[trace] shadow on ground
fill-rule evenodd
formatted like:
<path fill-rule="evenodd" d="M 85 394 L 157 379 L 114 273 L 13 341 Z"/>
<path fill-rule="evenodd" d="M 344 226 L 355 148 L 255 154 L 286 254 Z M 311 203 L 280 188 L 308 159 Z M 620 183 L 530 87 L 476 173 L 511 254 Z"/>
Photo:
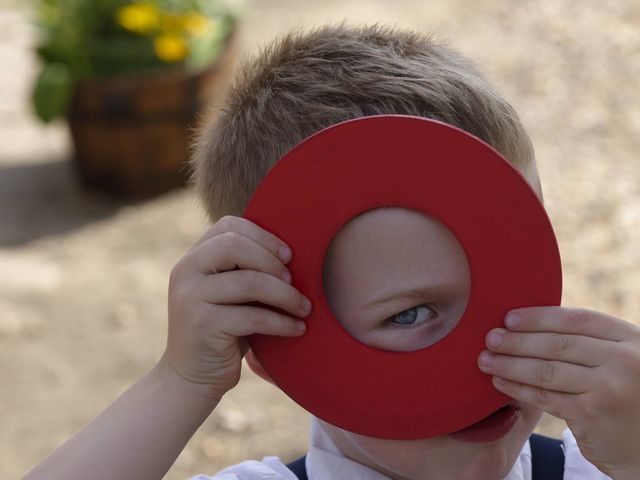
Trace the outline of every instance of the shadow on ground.
<path fill-rule="evenodd" d="M 66 159 L 53 159 L 25 164 L 13 164 L 0 166 L 0 246 L 17 246 L 49 236 L 63 234 L 113 215 L 120 209 L 135 202 L 110 197 L 105 194 L 88 191 L 81 186 L 72 164 Z"/>

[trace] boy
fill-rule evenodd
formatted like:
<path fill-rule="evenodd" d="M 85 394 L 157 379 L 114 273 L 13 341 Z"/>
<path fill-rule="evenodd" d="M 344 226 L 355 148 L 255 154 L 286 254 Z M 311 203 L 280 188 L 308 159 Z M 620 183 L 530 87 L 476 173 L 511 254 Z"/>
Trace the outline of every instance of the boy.
<path fill-rule="evenodd" d="M 196 184 L 214 224 L 172 270 L 169 288 L 169 326 L 166 353 L 148 374 L 29 474 L 28 479 L 162 478 L 191 436 L 225 394 L 239 382 L 241 360 L 248 350 L 244 336 L 255 333 L 290 336 L 304 335 L 304 319 L 314 307 L 292 284 L 286 265 L 293 255 L 283 240 L 238 216 L 270 167 L 292 146 L 322 128 L 355 117 L 380 114 L 406 114 L 436 119 L 463 129 L 490 144 L 518 168 L 542 198 L 531 144 L 514 111 L 461 55 L 420 35 L 378 27 L 352 28 L 343 25 L 285 37 L 247 68 L 220 115 L 201 135 L 194 159 Z M 529 479 L 532 471 L 527 440 L 543 410 L 566 420 L 571 430 L 565 433 L 565 479 L 606 478 L 596 468 L 617 480 L 640 479 L 640 401 L 640 329 L 631 323 L 597 312 L 557 307 L 515 309 L 505 320 L 506 327 L 487 332 L 487 349 L 478 360 L 479 369 L 492 376 L 496 388 L 514 398 L 515 424 L 503 437 L 490 441 L 471 442 L 456 434 L 414 441 L 385 440 L 358 435 L 314 419 L 307 469 L 311 479 Z M 451 319 L 465 306 L 469 274 L 454 237 L 435 220 L 407 209 L 389 208 L 369 211 L 346 225 L 333 240 L 325 264 L 325 290 L 336 315 L 344 323 L 362 311 L 374 287 L 383 288 L 387 282 L 372 283 L 366 260 L 375 254 L 381 272 L 391 283 L 429 270 L 441 259 L 436 277 L 449 274 L 455 307 Z M 399 351 L 423 347 L 408 340 L 427 317 L 438 314 L 437 308 L 418 302 L 391 306 L 378 315 L 395 324 L 392 336 L 377 329 L 360 329 L 356 320 L 351 333 L 365 343 Z M 269 457 L 260 462 L 246 462 L 229 468 L 214 479 L 296 479 L 279 460 Z M 403 263 L 393 254 L 399 241 L 408 254 Z M 247 362 L 261 376 L 268 377 L 251 354 Z M 248 305 L 253 301 L 278 308 L 283 313 Z M 344 284 L 358 287 L 345 292 Z"/>

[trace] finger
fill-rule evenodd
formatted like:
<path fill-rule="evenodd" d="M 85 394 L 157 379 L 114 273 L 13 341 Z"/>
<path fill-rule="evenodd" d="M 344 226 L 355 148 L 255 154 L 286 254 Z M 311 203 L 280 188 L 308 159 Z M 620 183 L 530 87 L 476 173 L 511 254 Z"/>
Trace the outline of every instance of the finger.
<path fill-rule="evenodd" d="M 193 249 L 183 258 L 183 265 L 206 275 L 239 269 L 255 270 L 269 274 L 287 281 L 291 281 L 290 273 L 278 257 L 255 241 L 234 232 L 227 232 L 211 238 Z"/>
<path fill-rule="evenodd" d="M 594 375 L 594 369 L 569 363 L 536 359 L 493 354 L 485 350 L 479 357 L 478 364 L 481 370 L 486 373 L 515 382 L 566 393 L 583 393 L 588 390 Z"/>
<path fill-rule="evenodd" d="M 512 310 L 506 317 L 505 323 L 508 329 L 516 331 L 541 331 L 576 334 L 614 341 L 621 341 L 631 335 L 639 335 L 632 329 L 633 325 L 621 319 L 596 311 L 580 308 L 554 307 L 530 307 Z"/>
<path fill-rule="evenodd" d="M 204 277 L 196 286 L 198 291 L 194 293 L 205 301 L 212 304 L 239 304 L 255 302 L 278 308 L 296 316 L 303 317 L 308 315 L 311 309 L 311 302 L 294 287 L 268 274 L 251 270 L 239 270 Z"/>
<path fill-rule="evenodd" d="M 604 363 L 612 354 L 611 346 L 619 343 L 585 336 L 555 333 L 521 332 L 512 332 L 501 328 L 490 330 L 485 340 L 487 346 L 492 352 L 523 357 L 528 357 L 551 360 L 557 360 L 590 367 L 595 367 Z"/>
<path fill-rule="evenodd" d="M 280 259 L 284 264 L 288 263 L 291 258 L 291 250 L 286 243 L 275 235 L 247 219 L 241 217 L 231 216 L 225 216 L 220 219 L 204 233 L 194 246 L 195 247 L 218 235 L 229 232 L 234 232 L 238 234 L 251 239 L 269 251 Z"/>
<path fill-rule="evenodd" d="M 580 397 L 579 394 L 565 393 L 558 392 L 510 381 L 499 377 L 493 377 L 492 382 L 495 388 L 510 397 L 520 401 L 520 402 L 531 405 L 552 415 L 566 420 L 570 418 Z"/>
<path fill-rule="evenodd" d="M 236 306 L 214 305 L 211 309 L 211 316 L 212 320 L 215 318 L 216 331 L 234 337 L 243 337 L 254 334 L 273 335 L 277 336 L 296 337 L 304 333 L 306 326 L 304 321 L 295 319 L 286 315 L 265 308 L 250 306 Z"/>

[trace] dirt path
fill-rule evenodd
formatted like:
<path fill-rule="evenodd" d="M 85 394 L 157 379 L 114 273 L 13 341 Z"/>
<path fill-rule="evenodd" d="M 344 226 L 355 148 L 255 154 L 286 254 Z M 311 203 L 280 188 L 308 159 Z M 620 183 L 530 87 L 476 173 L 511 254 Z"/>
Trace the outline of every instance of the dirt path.
<path fill-rule="evenodd" d="M 167 276 L 174 263 L 207 226 L 203 214 L 190 192 L 177 191 L 141 204 L 127 205 L 78 190 L 67 160 L 69 147 L 64 126 L 40 127 L 30 115 L 25 100 L 35 67 L 29 51 L 34 35 L 16 1 L 0 0 L 0 139 L 0 423 L 0 478 L 17 478 L 112 401 L 124 389 L 153 365 L 164 347 Z M 329 20 L 378 21 L 438 32 L 479 62 L 520 113 L 532 136 L 537 149 L 547 206 L 559 239 L 565 272 L 564 304 L 603 310 L 636 322 L 640 321 L 640 108 L 640 4 L 636 1 L 468 1 L 426 2 L 348 1 L 261 0 L 248 3 L 242 31 L 242 46 L 245 53 L 275 34 L 296 25 L 311 26 Z M 306 449 L 307 420 L 303 411 L 274 389 L 247 373 L 242 383 L 199 430 L 166 478 L 173 480 L 215 470 L 238 460 L 276 454 L 289 460 Z M 541 431 L 558 434 L 563 425 L 546 418 Z"/>

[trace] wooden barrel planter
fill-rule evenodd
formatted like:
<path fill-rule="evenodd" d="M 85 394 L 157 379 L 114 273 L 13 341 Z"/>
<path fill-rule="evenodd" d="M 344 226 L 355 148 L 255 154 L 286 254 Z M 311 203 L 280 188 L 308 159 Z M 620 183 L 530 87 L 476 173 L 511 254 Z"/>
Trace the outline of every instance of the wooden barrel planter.
<path fill-rule="evenodd" d="M 82 183 L 87 187 L 130 199 L 147 198 L 185 184 L 188 178 L 187 166 L 193 134 L 199 119 L 227 81 L 236 55 L 236 33 L 230 32 L 215 65 L 197 73 L 190 73 L 182 70 L 168 69 L 166 73 L 122 79 L 102 79 L 81 84 L 74 93 L 67 116 L 74 148 L 74 163 Z"/>

